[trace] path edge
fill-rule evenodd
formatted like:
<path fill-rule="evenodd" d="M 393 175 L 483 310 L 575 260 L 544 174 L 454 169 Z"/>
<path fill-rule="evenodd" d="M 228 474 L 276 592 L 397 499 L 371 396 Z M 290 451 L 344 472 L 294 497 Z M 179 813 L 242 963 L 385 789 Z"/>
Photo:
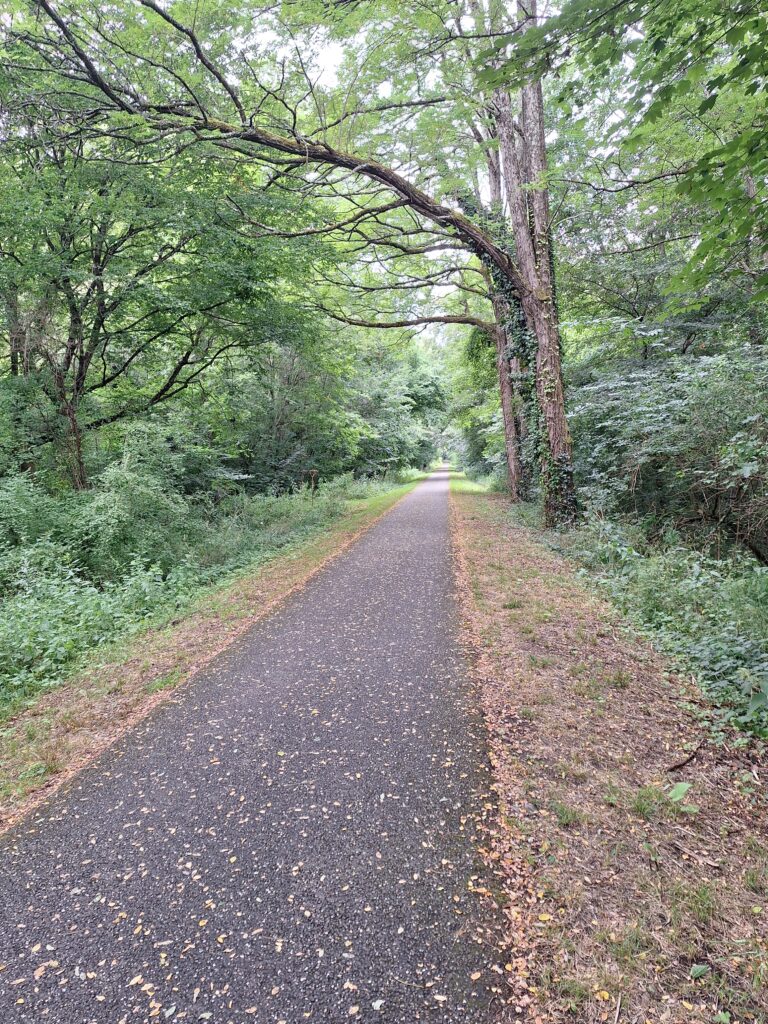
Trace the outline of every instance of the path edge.
<path fill-rule="evenodd" d="M 429 477 L 417 481 L 390 505 L 346 537 L 293 584 L 268 601 L 254 614 L 243 617 L 200 659 L 179 675 L 178 680 L 172 685 L 147 695 L 131 713 L 107 730 L 79 759 L 68 765 L 38 788 L 31 790 L 15 805 L 11 800 L 9 812 L 0 804 L 0 838 L 21 824 L 81 773 L 114 746 L 117 741 L 137 727 L 158 707 L 180 698 L 197 676 L 235 643 L 240 640 L 257 624 L 278 610 L 292 597 L 303 590 L 311 580 L 352 547 L 367 533 L 417 490 Z M 259 566 L 251 578 L 255 578 L 269 569 L 273 570 L 283 561 L 296 556 L 296 552 L 277 556 Z M 26 709 L 5 724 L 10 725 L 24 718 L 32 709 Z M 55 701 L 56 693 L 70 684 L 65 683 L 63 687 L 55 689 L 48 698 Z M 191 614 L 180 621 L 191 619 Z"/>

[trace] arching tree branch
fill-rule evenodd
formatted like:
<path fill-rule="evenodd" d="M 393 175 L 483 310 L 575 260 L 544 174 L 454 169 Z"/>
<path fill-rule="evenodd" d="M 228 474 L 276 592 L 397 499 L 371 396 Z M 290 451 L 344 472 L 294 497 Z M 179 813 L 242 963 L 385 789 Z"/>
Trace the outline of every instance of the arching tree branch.
<path fill-rule="evenodd" d="M 160 129 L 175 128 L 189 131 L 214 145 L 248 144 L 297 158 L 307 164 L 340 168 L 381 184 L 402 198 L 415 213 L 453 233 L 474 253 L 495 265 L 515 290 L 522 296 L 528 291 L 516 265 L 505 250 L 497 244 L 489 234 L 459 211 L 438 201 L 394 169 L 375 160 L 334 148 L 325 142 L 314 141 L 299 134 L 281 135 L 258 125 L 235 124 L 201 115 L 184 107 L 159 104 L 131 94 L 129 98 L 111 85 L 88 54 L 71 28 L 49 0 L 33 0 L 34 4 L 56 25 L 85 79 L 105 96 L 112 106 L 142 117 Z M 191 45 L 197 59 L 225 91 L 229 100 L 234 101 L 232 88 L 189 29 L 169 16 L 151 0 L 138 0 L 145 8 L 151 10 Z M 242 106 L 237 111 L 242 118 Z"/>
<path fill-rule="evenodd" d="M 318 307 L 321 311 L 332 319 L 352 326 L 376 329 L 398 329 L 420 326 L 430 324 L 459 324 L 475 326 L 492 334 L 496 328 L 495 324 L 467 314 L 451 315 L 438 315 L 420 316 L 407 319 L 391 321 L 373 321 L 354 318 L 328 309 L 324 307 Z"/>

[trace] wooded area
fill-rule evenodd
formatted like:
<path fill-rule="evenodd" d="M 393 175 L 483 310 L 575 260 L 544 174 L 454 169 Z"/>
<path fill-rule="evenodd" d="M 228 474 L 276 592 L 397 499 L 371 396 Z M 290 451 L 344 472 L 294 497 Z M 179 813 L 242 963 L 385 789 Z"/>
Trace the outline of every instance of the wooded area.
<path fill-rule="evenodd" d="M 767 19 L 759 4 L 738 0 L 569 0 L 559 5 L 496 2 L 227 4 L 35 0 L 7 6 L 3 17 L 0 284 L 4 317 L 0 388 L 0 577 L 3 587 L 0 670 L 9 707 L 57 679 L 83 651 L 254 557 L 272 523 L 325 521 L 333 497 L 446 455 L 557 532 L 552 540 L 601 578 L 616 601 L 667 650 L 689 665 L 728 720 L 764 734 L 768 720 L 768 575 L 766 113 Z"/>

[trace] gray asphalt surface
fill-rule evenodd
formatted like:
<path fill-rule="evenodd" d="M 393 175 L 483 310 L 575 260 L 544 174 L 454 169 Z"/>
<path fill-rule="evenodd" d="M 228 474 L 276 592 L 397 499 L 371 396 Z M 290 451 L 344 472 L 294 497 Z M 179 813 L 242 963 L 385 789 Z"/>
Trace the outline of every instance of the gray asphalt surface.
<path fill-rule="evenodd" d="M 0 1021 L 112 1024 L 152 1021 L 269 1022 L 488 1022 L 495 1019 L 496 952 L 488 938 L 495 925 L 470 887 L 485 884 L 473 837 L 489 785 L 483 725 L 456 640 L 457 616 L 452 593 L 447 514 L 447 474 L 437 472 L 288 602 L 254 629 L 0 843 Z"/>

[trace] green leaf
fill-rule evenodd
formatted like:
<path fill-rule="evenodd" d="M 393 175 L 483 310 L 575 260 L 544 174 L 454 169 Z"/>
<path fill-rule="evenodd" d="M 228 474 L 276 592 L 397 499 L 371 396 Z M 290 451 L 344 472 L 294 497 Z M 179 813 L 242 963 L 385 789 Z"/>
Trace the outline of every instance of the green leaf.
<path fill-rule="evenodd" d="M 683 800 L 691 788 L 692 784 L 690 783 L 681 782 L 674 785 L 668 793 L 669 799 L 675 802 L 679 802 Z"/>

